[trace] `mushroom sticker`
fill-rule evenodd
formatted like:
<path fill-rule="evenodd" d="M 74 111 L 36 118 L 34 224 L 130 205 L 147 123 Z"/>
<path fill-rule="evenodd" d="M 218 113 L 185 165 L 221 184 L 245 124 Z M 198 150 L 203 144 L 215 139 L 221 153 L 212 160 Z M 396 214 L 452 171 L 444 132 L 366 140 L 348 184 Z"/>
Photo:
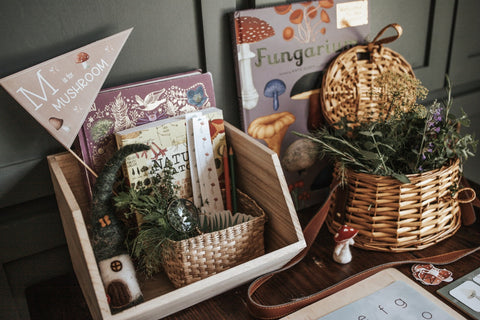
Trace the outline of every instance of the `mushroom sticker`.
<path fill-rule="evenodd" d="M 88 67 L 88 65 L 87 60 L 89 59 L 89 55 L 85 52 L 79 52 L 76 57 L 76 61 L 74 61 L 78 64 L 81 64 L 84 69 L 87 69 Z"/>
<path fill-rule="evenodd" d="M 50 125 L 54 127 L 56 130 L 60 130 L 61 129 L 67 132 L 71 131 L 69 127 L 64 125 L 64 121 L 65 120 L 54 117 L 50 117 L 48 121 L 49 121 Z"/>
<path fill-rule="evenodd" d="M 414 264 L 411 269 L 413 276 L 415 279 L 426 285 L 438 285 L 443 281 L 448 282 L 453 281 L 452 272 L 446 269 L 440 269 L 431 264 Z"/>
<path fill-rule="evenodd" d="M 255 88 L 253 83 L 251 65 L 250 61 L 255 55 L 250 49 L 250 44 L 266 39 L 275 35 L 274 29 L 265 21 L 255 17 L 249 16 L 242 17 L 236 17 L 235 20 L 236 38 L 238 54 L 239 74 L 241 85 L 241 96 L 243 108 L 250 110 L 256 107 L 258 102 L 258 93 Z"/>
<path fill-rule="evenodd" d="M 268 82 L 265 86 L 264 91 L 264 96 L 268 98 L 273 98 L 273 110 L 276 111 L 279 109 L 279 103 L 278 96 L 284 93 L 286 89 L 286 85 L 285 84 L 282 80 L 278 79 L 273 79 Z"/>

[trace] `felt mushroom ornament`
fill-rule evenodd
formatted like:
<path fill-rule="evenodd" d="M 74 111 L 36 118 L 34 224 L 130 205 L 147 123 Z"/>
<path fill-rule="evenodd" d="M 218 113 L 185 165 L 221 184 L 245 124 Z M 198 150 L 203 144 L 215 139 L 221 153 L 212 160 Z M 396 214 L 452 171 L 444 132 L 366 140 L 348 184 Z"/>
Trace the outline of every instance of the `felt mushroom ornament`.
<path fill-rule="evenodd" d="M 117 173 L 126 157 L 131 154 L 149 149 L 148 145 L 138 144 L 132 144 L 119 149 L 107 162 L 96 180 L 93 191 L 91 210 L 91 241 L 93 249 L 112 313 L 118 312 L 137 304 L 143 302 L 143 295 L 136 277 L 136 271 L 125 244 L 126 236 L 126 232 L 125 227 L 120 219 L 116 217 L 114 207 L 111 201 L 112 197 L 112 187 L 117 177 Z"/>
<path fill-rule="evenodd" d="M 251 64 L 250 60 L 256 56 L 250 49 L 250 44 L 260 41 L 273 36 L 275 33 L 274 29 L 265 21 L 255 17 L 249 16 L 240 16 L 235 18 L 235 24 L 239 74 L 241 86 L 241 92 L 242 106 L 244 109 L 251 110 L 257 106 L 258 98 L 258 94 L 253 83 Z"/>
<path fill-rule="evenodd" d="M 255 120 L 251 122 L 247 130 L 248 134 L 254 138 L 264 140 L 267 144 L 267 146 L 278 154 L 280 154 L 281 146 L 284 137 L 290 125 L 294 123 L 296 118 L 292 113 L 288 112 L 280 112 L 256 118 Z"/>
<path fill-rule="evenodd" d="M 358 230 L 352 227 L 346 225 L 342 225 L 334 236 L 335 243 L 336 243 L 334 251 L 333 256 L 334 261 L 341 264 L 345 264 L 349 263 L 352 259 L 352 257 L 350 249 L 350 245 L 354 244 L 353 238 L 358 234 Z"/>

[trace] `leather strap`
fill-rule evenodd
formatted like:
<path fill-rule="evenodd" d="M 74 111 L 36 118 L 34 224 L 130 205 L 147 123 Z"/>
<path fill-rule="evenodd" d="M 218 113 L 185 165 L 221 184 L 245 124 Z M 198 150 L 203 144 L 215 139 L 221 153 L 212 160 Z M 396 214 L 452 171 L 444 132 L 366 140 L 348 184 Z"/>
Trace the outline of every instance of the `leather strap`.
<path fill-rule="evenodd" d="M 275 305 L 265 305 L 255 301 L 254 295 L 257 290 L 273 276 L 292 267 L 303 259 L 314 242 L 324 222 L 329 210 L 334 192 L 338 186 L 338 182 L 331 190 L 327 200 L 311 220 L 304 230 L 304 236 L 307 247 L 280 269 L 264 275 L 258 278 L 252 282 L 248 289 L 247 296 L 247 307 L 251 315 L 260 319 L 276 319 L 285 316 L 310 304 L 348 287 L 384 269 L 405 264 L 418 263 L 426 264 L 430 263 L 440 265 L 452 263 L 466 256 L 479 250 L 480 247 L 465 249 L 430 257 L 408 260 L 388 262 L 371 268 L 356 274 L 332 286 L 311 295 L 300 298 L 286 303 Z"/>

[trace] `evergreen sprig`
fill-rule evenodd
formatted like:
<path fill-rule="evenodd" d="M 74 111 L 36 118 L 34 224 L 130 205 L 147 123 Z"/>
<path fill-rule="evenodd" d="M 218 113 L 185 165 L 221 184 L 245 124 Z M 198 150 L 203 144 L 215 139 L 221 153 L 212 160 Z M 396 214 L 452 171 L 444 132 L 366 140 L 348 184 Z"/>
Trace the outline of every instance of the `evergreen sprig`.
<path fill-rule="evenodd" d="M 173 179 L 174 169 L 171 162 L 167 161 L 166 165 L 161 172 L 155 168 L 151 169 L 153 174 L 152 183 L 148 186 L 142 186 L 138 188 L 130 188 L 126 191 L 120 192 L 114 199 L 116 207 L 123 210 L 127 218 L 138 215 L 141 217 L 138 228 L 134 237 L 130 237 L 127 244 L 130 254 L 138 261 L 139 269 L 143 271 L 147 277 L 151 276 L 155 273 L 160 271 L 163 260 L 163 251 L 168 244 L 168 239 L 176 241 L 185 239 L 191 237 L 193 234 L 179 232 L 172 227 L 168 221 L 167 212 L 168 206 L 172 200 L 177 199 L 177 191 L 179 186 L 175 184 Z"/>

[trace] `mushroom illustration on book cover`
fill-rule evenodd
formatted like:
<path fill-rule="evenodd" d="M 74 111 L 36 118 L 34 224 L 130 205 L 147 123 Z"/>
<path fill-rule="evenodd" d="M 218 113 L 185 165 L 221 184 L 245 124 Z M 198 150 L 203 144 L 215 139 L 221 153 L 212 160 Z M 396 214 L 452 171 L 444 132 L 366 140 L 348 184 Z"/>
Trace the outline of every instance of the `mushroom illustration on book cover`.
<path fill-rule="evenodd" d="M 330 182 L 331 172 L 327 163 L 316 158 L 316 153 L 312 146 L 291 132 L 305 133 L 320 128 L 322 124 L 319 95 L 323 73 L 330 61 L 342 51 L 358 44 L 366 42 L 370 31 L 368 20 L 368 0 L 321 0 L 294 3 L 262 8 L 236 11 L 231 15 L 234 46 L 234 59 L 236 68 L 238 96 L 240 106 L 241 124 L 245 132 L 262 142 L 278 154 L 294 201 L 298 209 L 315 204 L 326 190 Z"/>

